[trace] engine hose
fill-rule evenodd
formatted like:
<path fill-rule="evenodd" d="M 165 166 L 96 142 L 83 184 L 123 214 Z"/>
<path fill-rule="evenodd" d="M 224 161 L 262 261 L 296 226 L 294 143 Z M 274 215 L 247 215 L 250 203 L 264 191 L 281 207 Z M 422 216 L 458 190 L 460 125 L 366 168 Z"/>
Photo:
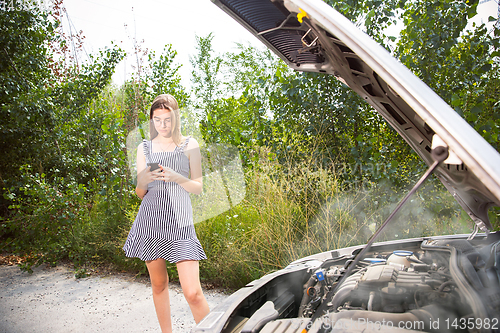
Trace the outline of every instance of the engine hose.
<path fill-rule="evenodd" d="M 299 308 L 298 315 L 299 317 L 303 317 L 303 312 L 307 304 L 310 302 L 311 298 L 308 293 L 307 290 L 311 287 L 312 287 L 316 284 L 317 280 L 316 276 L 313 274 L 309 279 L 306 284 L 304 288 L 304 294 L 301 301 Z"/>
<path fill-rule="evenodd" d="M 447 281 L 440 285 L 440 286 L 438 290 L 439 292 L 443 292 L 445 288 L 451 285 L 455 285 L 456 286 L 455 282 L 453 281 Z"/>

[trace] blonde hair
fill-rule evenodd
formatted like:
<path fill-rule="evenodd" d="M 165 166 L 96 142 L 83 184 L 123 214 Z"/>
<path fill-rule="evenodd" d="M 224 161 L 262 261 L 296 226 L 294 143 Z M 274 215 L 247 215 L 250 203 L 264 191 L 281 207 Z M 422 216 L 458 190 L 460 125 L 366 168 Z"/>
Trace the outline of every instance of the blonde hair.
<path fill-rule="evenodd" d="M 182 135 L 180 129 L 180 116 L 178 104 L 176 100 L 172 95 L 168 94 L 163 94 L 156 97 L 153 102 L 150 109 L 150 121 L 152 120 L 154 111 L 159 109 L 166 110 L 170 111 L 171 115 L 171 136 L 173 141 L 176 145 L 180 145 L 182 139 Z M 158 134 L 155 128 L 153 122 L 150 125 L 150 137 L 152 141 Z"/>

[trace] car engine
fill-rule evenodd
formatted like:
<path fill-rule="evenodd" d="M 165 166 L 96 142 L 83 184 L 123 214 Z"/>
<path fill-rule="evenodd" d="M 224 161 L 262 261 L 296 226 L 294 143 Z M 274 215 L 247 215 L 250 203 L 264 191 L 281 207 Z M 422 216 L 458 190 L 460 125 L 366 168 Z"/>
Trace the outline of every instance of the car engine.
<path fill-rule="evenodd" d="M 232 295 L 230 299 L 210 314 L 193 332 L 250 333 L 345 333 L 392 332 L 400 333 L 419 332 L 478 332 L 485 333 L 500 332 L 500 231 L 487 234 L 477 235 L 438 236 L 431 238 L 420 238 L 374 243 L 370 249 L 363 251 L 366 247 L 356 246 L 320 253 L 299 259 L 281 270 L 271 273 L 251 282 Z"/>
<path fill-rule="evenodd" d="M 358 263 L 352 272 L 335 291 L 332 296 L 330 292 L 336 286 L 350 260 L 341 257 L 327 260 L 320 267 L 311 273 L 309 279 L 304 286 L 304 292 L 298 312 L 298 317 L 303 319 L 294 323 L 296 328 L 305 329 L 309 332 L 331 331 L 342 332 L 362 332 L 392 330 L 440 332 L 500 332 L 500 326 L 500 241 L 474 246 L 466 239 L 438 240 L 425 240 L 418 249 L 410 249 L 382 252 L 373 252 Z M 275 330 L 262 330 L 262 332 L 272 332 Z"/>

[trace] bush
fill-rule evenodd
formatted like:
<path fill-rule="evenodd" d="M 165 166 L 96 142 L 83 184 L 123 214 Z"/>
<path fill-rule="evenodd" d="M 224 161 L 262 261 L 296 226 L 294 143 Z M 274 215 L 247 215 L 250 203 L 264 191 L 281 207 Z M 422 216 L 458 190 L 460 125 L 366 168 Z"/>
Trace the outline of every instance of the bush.
<path fill-rule="evenodd" d="M 309 255 L 339 248 L 366 243 L 377 227 L 382 224 L 407 192 L 388 183 L 367 183 L 357 188 L 340 186 L 334 171 L 321 168 L 310 158 L 303 162 L 284 164 L 268 158 L 268 154 L 264 152 L 257 167 L 246 172 L 247 187 L 245 200 L 225 213 L 196 225 L 197 233 L 209 259 L 200 263 L 201 278 L 229 288 L 238 288 L 263 275 L 282 268 L 295 260 Z M 435 180 L 431 180 L 410 199 L 377 241 L 462 232 L 470 232 L 472 224 L 467 215 L 463 214 L 451 195 Z"/>
<path fill-rule="evenodd" d="M 120 191 L 110 189 L 103 194 L 96 192 L 92 200 L 92 208 L 89 212 L 88 219 L 80 225 L 74 239 L 76 246 L 70 258 L 74 264 L 78 266 L 99 265 L 105 265 L 113 267 L 117 269 L 135 272 L 143 275 L 146 271 L 145 266 L 143 261 L 136 259 L 126 258 L 122 249 L 135 216 L 135 212 L 138 206 L 138 200 L 134 193 L 128 190 Z"/>
<path fill-rule="evenodd" d="M 0 238 L 3 244 L 2 250 L 26 256 L 28 260 L 21 267 L 31 272 L 32 267 L 45 263 L 55 265 L 62 260 L 70 260 L 78 269 L 83 270 L 91 265 L 106 265 L 143 274 L 146 270 L 143 261 L 126 258 L 121 250 L 133 220 L 131 214 L 139 204 L 136 196 L 126 189 L 115 189 L 110 186 L 106 191 L 100 191 L 103 185 L 93 180 L 90 189 L 70 179 L 59 177 L 48 180 L 45 174 L 33 173 L 29 166 L 23 166 L 22 185 L 18 187 L 14 186 L 4 190 L 6 199 L 11 201 L 10 214 L 0 225 Z"/>
<path fill-rule="evenodd" d="M 363 243 L 389 215 L 407 191 L 387 184 L 368 183 L 356 189 L 340 187 L 335 171 L 320 168 L 311 158 L 299 163 L 279 163 L 263 152 L 256 167 L 246 171 L 246 198 L 230 210 L 195 225 L 198 236 L 209 259 L 200 262 L 201 279 L 227 288 L 238 288 L 263 275 L 285 267 L 292 261 L 311 254 Z M 122 248 L 141 202 L 127 183 L 117 182 L 116 177 L 106 183 L 94 180 L 88 188 L 68 178 L 55 177 L 50 182 L 44 174 L 33 173 L 28 165 L 23 169 L 22 186 L 10 188 L 5 197 L 12 201 L 10 217 L 2 221 L 0 232 L 5 251 L 28 255 L 29 260 L 24 265 L 25 270 L 44 262 L 54 265 L 61 259 L 70 259 L 77 268 L 77 276 L 85 276 L 85 269 L 92 265 L 102 265 L 139 274 L 148 273 L 144 262 L 136 258 L 125 258 Z M 379 240 L 471 231 L 471 223 L 446 191 L 436 184 L 437 179 L 426 183 L 425 187 L 410 199 Z M 179 278 L 174 264 L 168 264 L 167 269 L 172 280 Z"/>
<path fill-rule="evenodd" d="M 201 276 L 206 279 L 229 288 L 237 288 L 267 273 L 283 268 L 291 262 L 304 256 L 338 247 L 350 245 L 358 242 L 356 224 L 347 207 L 333 207 L 328 200 L 339 197 L 335 174 L 320 168 L 312 169 L 310 164 L 305 162 L 294 166 L 280 164 L 263 153 L 258 167 L 246 172 L 247 188 L 245 200 L 225 213 L 196 225 L 197 233 L 209 259 L 201 263 Z"/>
<path fill-rule="evenodd" d="M 12 187 L 3 195 L 13 203 L 9 207 L 11 215 L 1 223 L 0 237 L 5 239 L 3 249 L 11 252 L 28 254 L 29 260 L 22 266 L 30 271 L 32 266 L 44 263 L 55 265 L 59 260 L 68 258 L 75 244 L 75 232 L 81 224 L 85 224 L 90 208 L 87 199 L 88 191 L 85 186 L 64 178 L 56 177 L 49 183 L 45 174 L 33 173 L 31 166 L 23 166 L 21 179 L 22 185 L 18 187 Z"/>

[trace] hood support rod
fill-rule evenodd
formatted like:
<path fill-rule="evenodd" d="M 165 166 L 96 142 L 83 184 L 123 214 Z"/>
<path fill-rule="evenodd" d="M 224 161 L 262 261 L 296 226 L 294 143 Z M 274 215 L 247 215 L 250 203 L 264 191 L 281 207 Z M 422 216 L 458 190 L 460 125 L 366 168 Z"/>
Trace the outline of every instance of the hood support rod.
<path fill-rule="evenodd" d="M 312 327 L 312 323 L 318 318 L 325 314 L 326 314 L 326 308 L 328 304 L 327 300 L 331 298 L 336 292 L 340 286 L 359 262 L 369 250 L 376 239 L 380 235 L 383 230 L 392 220 L 396 214 L 406 202 L 420 187 L 429 176 L 433 173 L 437 166 L 447 158 L 449 154 L 448 148 L 443 146 L 437 146 L 432 150 L 431 155 L 434 160 L 433 164 L 431 165 L 405 197 L 404 197 L 382 225 L 377 230 L 370 238 L 365 246 L 355 257 L 350 263 L 342 277 L 336 285 L 328 292 L 323 301 L 312 317 L 307 327 Z M 305 329 L 301 332 L 304 333 L 309 330 Z M 323 327 L 319 329 L 322 331 Z"/>

